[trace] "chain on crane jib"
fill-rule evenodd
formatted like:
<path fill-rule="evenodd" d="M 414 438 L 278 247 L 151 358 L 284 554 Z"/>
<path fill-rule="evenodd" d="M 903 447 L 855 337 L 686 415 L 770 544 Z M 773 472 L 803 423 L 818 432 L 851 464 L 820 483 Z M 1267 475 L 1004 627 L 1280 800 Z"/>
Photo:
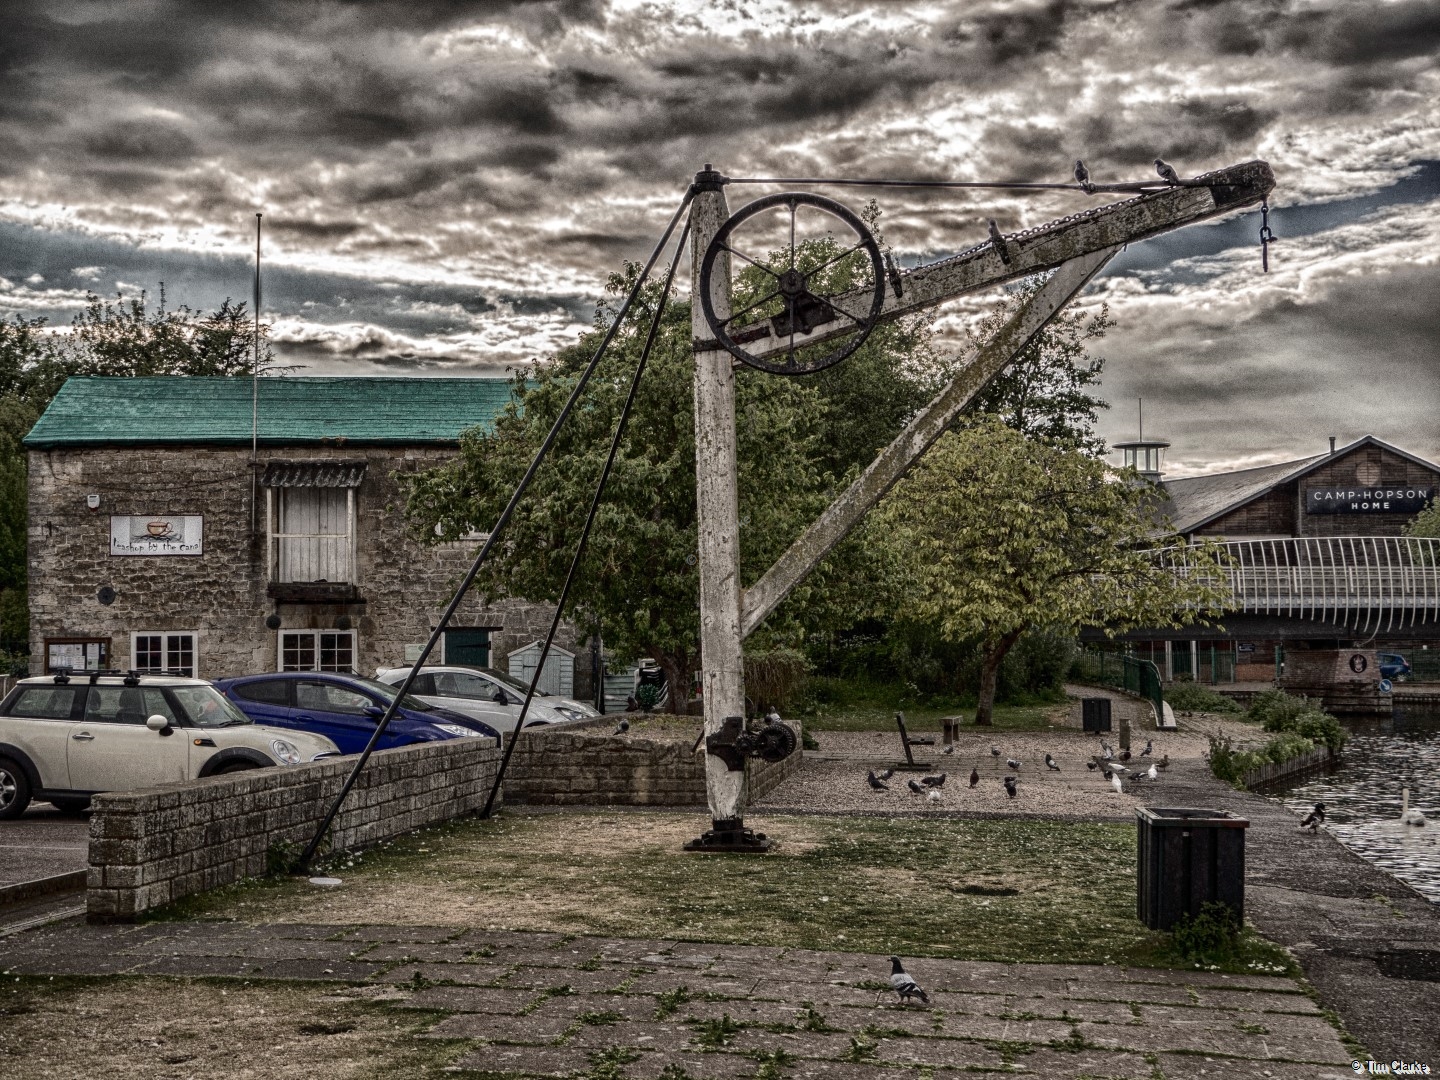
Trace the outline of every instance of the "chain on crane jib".
<path fill-rule="evenodd" d="M 872 232 L 860 218 L 840 202 L 809 193 L 787 192 L 761 198 L 742 207 L 721 226 L 703 257 L 699 284 L 703 313 L 716 342 L 743 363 L 768 372 L 785 375 L 809 374 L 835 365 L 859 349 L 877 323 L 884 304 L 888 269 Z M 714 308 L 712 286 L 724 253 L 758 270 L 766 279 L 760 298 L 721 319 Z M 777 208 L 788 212 L 788 242 L 778 268 L 745 250 L 743 225 Z M 855 242 L 816 266 L 805 266 L 802 257 L 805 238 L 817 238 L 839 231 L 838 225 L 852 232 Z M 866 273 L 870 284 L 869 309 L 861 316 L 833 302 L 838 295 L 863 290 Z M 851 280 L 832 287 L 825 283 L 826 271 L 839 280 L 845 276 L 831 271 L 852 255 L 860 256 L 857 269 L 862 282 Z M 755 355 L 744 346 L 761 341 L 784 346 L 772 357 Z M 843 335 L 827 353 L 806 347 L 816 340 L 834 340 L 837 322 Z M 807 208 L 806 226 L 797 242 L 797 214 Z M 750 231 L 757 245 L 765 240 L 760 221 Z M 817 215 L 826 228 L 818 232 L 812 224 Z"/>

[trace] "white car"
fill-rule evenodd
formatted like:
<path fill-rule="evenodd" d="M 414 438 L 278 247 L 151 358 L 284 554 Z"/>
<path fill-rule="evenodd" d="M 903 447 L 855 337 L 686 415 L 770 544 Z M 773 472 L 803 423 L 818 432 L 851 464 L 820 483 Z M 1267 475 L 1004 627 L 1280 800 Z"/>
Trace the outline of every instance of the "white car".
<path fill-rule="evenodd" d="M 425 703 L 467 715 L 482 721 L 503 732 L 514 732 L 528 686 L 515 678 L 491 668 L 465 665 L 442 665 L 423 668 L 412 685 L 411 693 Z M 577 722 L 601 715 L 594 707 L 572 699 L 543 693 L 537 689 L 526 716 L 526 728 Z M 378 669 L 377 674 L 379 681 L 398 687 L 410 673 L 411 667 Z"/>
<path fill-rule="evenodd" d="M 314 733 L 256 725 L 207 681 L 192 678 L 83 672 L 22 679 L 0 704 L 0 820 L 21 815 L 33 797 L 48 801 L 64 812 L 81 812 L 95 792 L 131 790 L 222 773 L 307 762 L 339 754 L 335 742 Z"/>

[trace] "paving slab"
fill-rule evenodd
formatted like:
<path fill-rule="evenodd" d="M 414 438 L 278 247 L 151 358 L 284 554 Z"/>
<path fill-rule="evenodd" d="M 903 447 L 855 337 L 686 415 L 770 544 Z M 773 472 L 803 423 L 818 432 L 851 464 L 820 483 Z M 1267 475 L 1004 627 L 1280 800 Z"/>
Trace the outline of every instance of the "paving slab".
<path fill-rule="evenodd" d="M 585 1050 L 571 1048 L 527 1047 L 494 1045 L 483 1047 L 465 1056 L 456 1063 L 456 1068 L 545 1076 L 568 1076 L 582 1071 L 590 1067 L 590 1056 Z"/>
<path fill-rule="evenodd" d="M 456 1013 L 482 1013 L 500 1015 L 516 1015 L 536 1001 L 536 994 L 527 991 L 498 989 L 469 986 L 436 986 L 414 992 L 395 1002 L 398 1007 L 433 1010 Z"/>
<path fill-rule="evenodd" d="M 423 1037 L 434 1038 L 475 1038 L 512 1043 L 545 1044 L 554 1042 L 576 1022 L 572 1016 L 505 1015 L 476 1013 L 463 1013 L 444 1018 Z"/>

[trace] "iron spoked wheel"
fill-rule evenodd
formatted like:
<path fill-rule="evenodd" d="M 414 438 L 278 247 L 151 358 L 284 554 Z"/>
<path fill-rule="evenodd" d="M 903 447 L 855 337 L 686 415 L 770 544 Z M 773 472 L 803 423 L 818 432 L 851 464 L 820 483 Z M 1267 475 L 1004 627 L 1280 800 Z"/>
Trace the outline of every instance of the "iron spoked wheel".
<path fill-rule="evenodd" d="M 822 196 L 793 192 L 768 196 L 748 204 L 729 218 L 717 233 L 702 259 L 700 289 L 703 312 L 716 341 L 744 364 L 776 374 L 793 375 L 814 373 L 840 362 L 861 346 L 877 323 L 884 303 L 885 269 L 879 246 L 865 223 L 844 205 Z M 748 286 L 732 313 L 721 319 L 714 310 L 712 284 L 723 254 L 744 265 L 739 273 Z M 777 233 L 783 245 L 777 250 L 771 246 Z M 837 240 L 834 235 L 848 230 L 850 236 Z"/>

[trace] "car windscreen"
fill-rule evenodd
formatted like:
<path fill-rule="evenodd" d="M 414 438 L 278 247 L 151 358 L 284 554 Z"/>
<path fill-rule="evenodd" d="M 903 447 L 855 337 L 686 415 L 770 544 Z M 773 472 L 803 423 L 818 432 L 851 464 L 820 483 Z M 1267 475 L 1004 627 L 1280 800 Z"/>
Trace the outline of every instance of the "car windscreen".
<path fill-rule="evenodd" d="M 215 688 L 208 685 L 191 685 L 187 686 L 172 686 L 167 688 L 190 721 L 200 727 L 220 727 L 247 724 L 253 722 Z"/>
<path fill-rule="evenodd" d="M 507 674 L 492 668 L 480 668 L 479 670 L 489 677 L 516 691 L 523 697 L 529 690 L 528 684 Z M 552 696 L 537 687 L 535 693 L 536 697 Z"/>
<path fill-rule="evenodd" d="M 377 680 L 361 676 L 347 676 L 347 682 L 358 684 L 380 697 L 388 706 L 397 696 L 396 687 L 391 686 Z M 422 702 L 412 694 L 408 694 L 402 702 L 402 707 L 408 710 L 420 712 L 429 712 L 434 711 L 433 707 Z"/>

